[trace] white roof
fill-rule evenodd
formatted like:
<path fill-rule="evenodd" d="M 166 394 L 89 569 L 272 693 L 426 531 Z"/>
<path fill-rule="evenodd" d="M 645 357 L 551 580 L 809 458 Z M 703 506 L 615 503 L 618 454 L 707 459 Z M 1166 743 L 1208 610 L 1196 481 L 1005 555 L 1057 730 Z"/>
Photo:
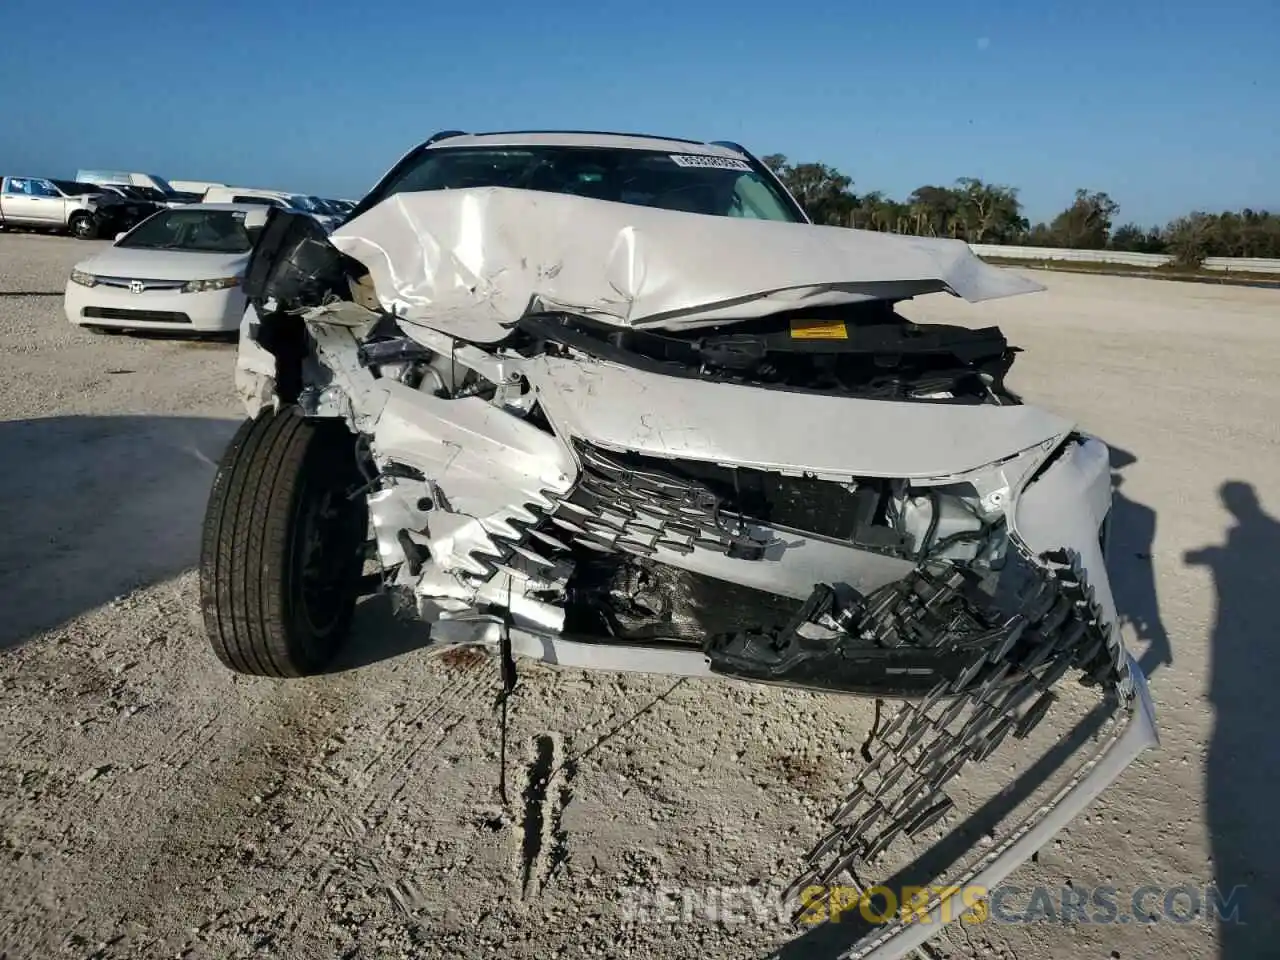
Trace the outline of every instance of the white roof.
<path fill-rule="evenodd" d="M 173 209 L 211 211 L 234 211 L 247 212 L 262 211 L 266 208 L 262 204 L 245 203 L 195 202 L 176 206 Z"/>
<path fill-rule="evenodd" d="M 669 153 L 737 157 L 742 156 L 733 149 L 713 144 L 635 134 L 576 131 L 529 131 L 474 134 L 465 134 L 446 138 L 430 145 L 429 149 L 470 146 L 575 146 L 664 151 Z"/>
<path fill-rule="evenodd" d="M 266 198 L 274 198 L 283 199 L 301 195 L 294 192 L 263 188 L 243 187 L 218 185 L 209 188 L 205 191 L 205 195 L 223 193 L 245 196 L 258 196 Z"/>
<path fill-rule="evenodd" d="M 227 211 L 242 212 L 246 214 L 245 227 L 260 227 L 265 225 L 268 208 L 260 204 L 232 203 L 213 203 L 197 202 L 178 206 L 170 209 L 183 210 L 218 211 Z"/>
<path fill-rule="evenodd" d="M 400 316 L 473 341 L 501 340 L 513 323 L 529 310 L 571 310 L 622 327 L 692 328 L 760 316 L 785 310 L 948 291 L 974 302 L 1044 289 L 1037 283 L 979 260 L 964 241 L 916 238 L 838 227 L 704 215 L 546 192 L 490 187 L 395 194 L 337 229 L 329 238 L 333 245 L 368 268 L 380 302 Z"/>

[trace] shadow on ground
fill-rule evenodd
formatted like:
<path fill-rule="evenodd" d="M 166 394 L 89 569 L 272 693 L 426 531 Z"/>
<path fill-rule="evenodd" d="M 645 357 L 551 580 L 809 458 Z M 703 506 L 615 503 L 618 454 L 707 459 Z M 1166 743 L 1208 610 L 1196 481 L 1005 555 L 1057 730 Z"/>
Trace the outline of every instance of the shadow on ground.
<path fill-rule="evenodd" d="M 132 416 L 64 416 L 41 419 L 0 422 L 0 635 L 1 650 L 136 588 L 170 578 L 197 564 L 203 512 L 216 464 L 239 422 L 226 419 Z"/>
<path fill-rule="evenodd" d="M 1187 552 L 1186 563 L 1206 568 L 1213 577 L 1216 596 L 1215 622 L 1211 639 L 1210 696 L 1215 715 L 1207 765 L 1207 806 L 1214 880 L 1223 893 L 1239 888 L 1237 923 L 1225 918 L 1219 922 L 1220 960 L 1276 956 L 1280 923 L 1280 837 L 1276 831 L 1276 786 L 1280 781 L 1280 757 L 1274 736 L 1280 721 L 1280 657 L 1270 649 L 1280 633 L 1280 614 L 1271 593 L 1280 583 L 1280 522 L 1264 510 L 1252 485 L 1232 480 L 1219 488 L 1220 501 L 1233 518 L 1222 543 Z"/>
<path fill-rule="evenodd" d="M 394 613 L 388 596 L 376 595 L 363 599 L 357 607 L 350 635 L 326 670 L 327 673 L 338 673 L 356 669 L 401 656 L 430 645 L 430 626 L 406 614 L 398 616 Z"/>
<path fill-rule="evenodd" d="M 1156 523 L 1155 510 L 1124 495 L 1124 470 L 1136 462 L 1136 457 L 1124 449 L 1111 448 L 1114 493 L 1111 520 L 1108 572 L 1120 620 L 1146 645 L 1137 659 L 1148 678 L 1173 659 L 1171 644 L 1160 616 L 1152 560 Z M 868 884 L 881 883 L 893 890 L 951 880 L 957 864 L 965 860 L 982 837 L 998 832 L 1018 806 L 1047 784 L 1067 764 L 1080 763 L 1079 751 L 1104 728 L 1112 709 L 1104 703 L 1083 716 L 1046 753 L 915 860 L 891 877 L 860 878 Z M 779 960 L 812 960 L 837 957 L 877 928 L 847 913 L 839 924 L 825 923 L 810 928 L 772 954 Z"/>

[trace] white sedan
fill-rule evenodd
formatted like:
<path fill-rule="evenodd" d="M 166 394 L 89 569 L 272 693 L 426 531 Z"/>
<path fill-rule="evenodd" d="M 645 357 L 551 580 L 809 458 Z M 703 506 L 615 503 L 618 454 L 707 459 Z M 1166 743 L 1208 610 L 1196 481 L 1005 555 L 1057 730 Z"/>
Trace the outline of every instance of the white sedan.
<path fill-rule="evenodd" d="M 63 308 L 70 323 L 84 327 L 205 333 L 236 331 L 247 306 L 242 284 L 252 245 L 267 216 L 263 207 L 244 204 L 191 204 L 158 212 L 118 238 L 109 249 L 76 265 L 67 282 Z"/>

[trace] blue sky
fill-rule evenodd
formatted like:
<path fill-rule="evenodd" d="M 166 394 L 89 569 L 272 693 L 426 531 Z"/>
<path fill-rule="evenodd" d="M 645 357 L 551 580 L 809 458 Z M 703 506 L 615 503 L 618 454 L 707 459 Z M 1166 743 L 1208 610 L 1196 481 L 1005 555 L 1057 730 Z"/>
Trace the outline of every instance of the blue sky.
<path fill-rule="evenodd" d="M 1206 3 L 1201 0 L 1078 0 L 1072 3 L 812 0 L 808 3 L 578 0 L 490 0 L 483 4 L 332 0 L 108 1 L 5 0 L 0 7 L 0 172 L 69 177 L 79 167 L 143 170 L 178 179 L 203 179 L 357 197 L 404 151 L 437 129 L 589 128 L 739 140 L 754 151 L 830 163 L 853 177 L 858 193 L 878 189 L 900 198 L 919 185 L 969 176 L 1019 186 L 1030 218 L 1045 219 L 1067 204 L 1076 187 L 1106 190 L 1121 204 L 1120 219 L 1156 224 L 1193 208 L 1280 207 L 1280 4 L 1273 0 Z"/>

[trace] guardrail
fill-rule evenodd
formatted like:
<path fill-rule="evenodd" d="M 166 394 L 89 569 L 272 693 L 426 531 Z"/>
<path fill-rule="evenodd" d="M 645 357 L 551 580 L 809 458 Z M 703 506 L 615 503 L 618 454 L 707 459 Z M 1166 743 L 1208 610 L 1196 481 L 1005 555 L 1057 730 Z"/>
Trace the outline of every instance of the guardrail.
<path fill-rule="evenodd" d="M 977 256 L 1025 260 L 1098 263 L 1116 264 L 1151 269 L 1164 266 L 1172 262 L 1173 257 L 1166 254 L 1153 254 L 1105 250 L 1089 250 L 985 244 L 970 244 L 971 249 Z M 1280 259 L 1213 257 L 1203 261 L 1202 268 L 1210 271 L 1280 274 Z"/>

